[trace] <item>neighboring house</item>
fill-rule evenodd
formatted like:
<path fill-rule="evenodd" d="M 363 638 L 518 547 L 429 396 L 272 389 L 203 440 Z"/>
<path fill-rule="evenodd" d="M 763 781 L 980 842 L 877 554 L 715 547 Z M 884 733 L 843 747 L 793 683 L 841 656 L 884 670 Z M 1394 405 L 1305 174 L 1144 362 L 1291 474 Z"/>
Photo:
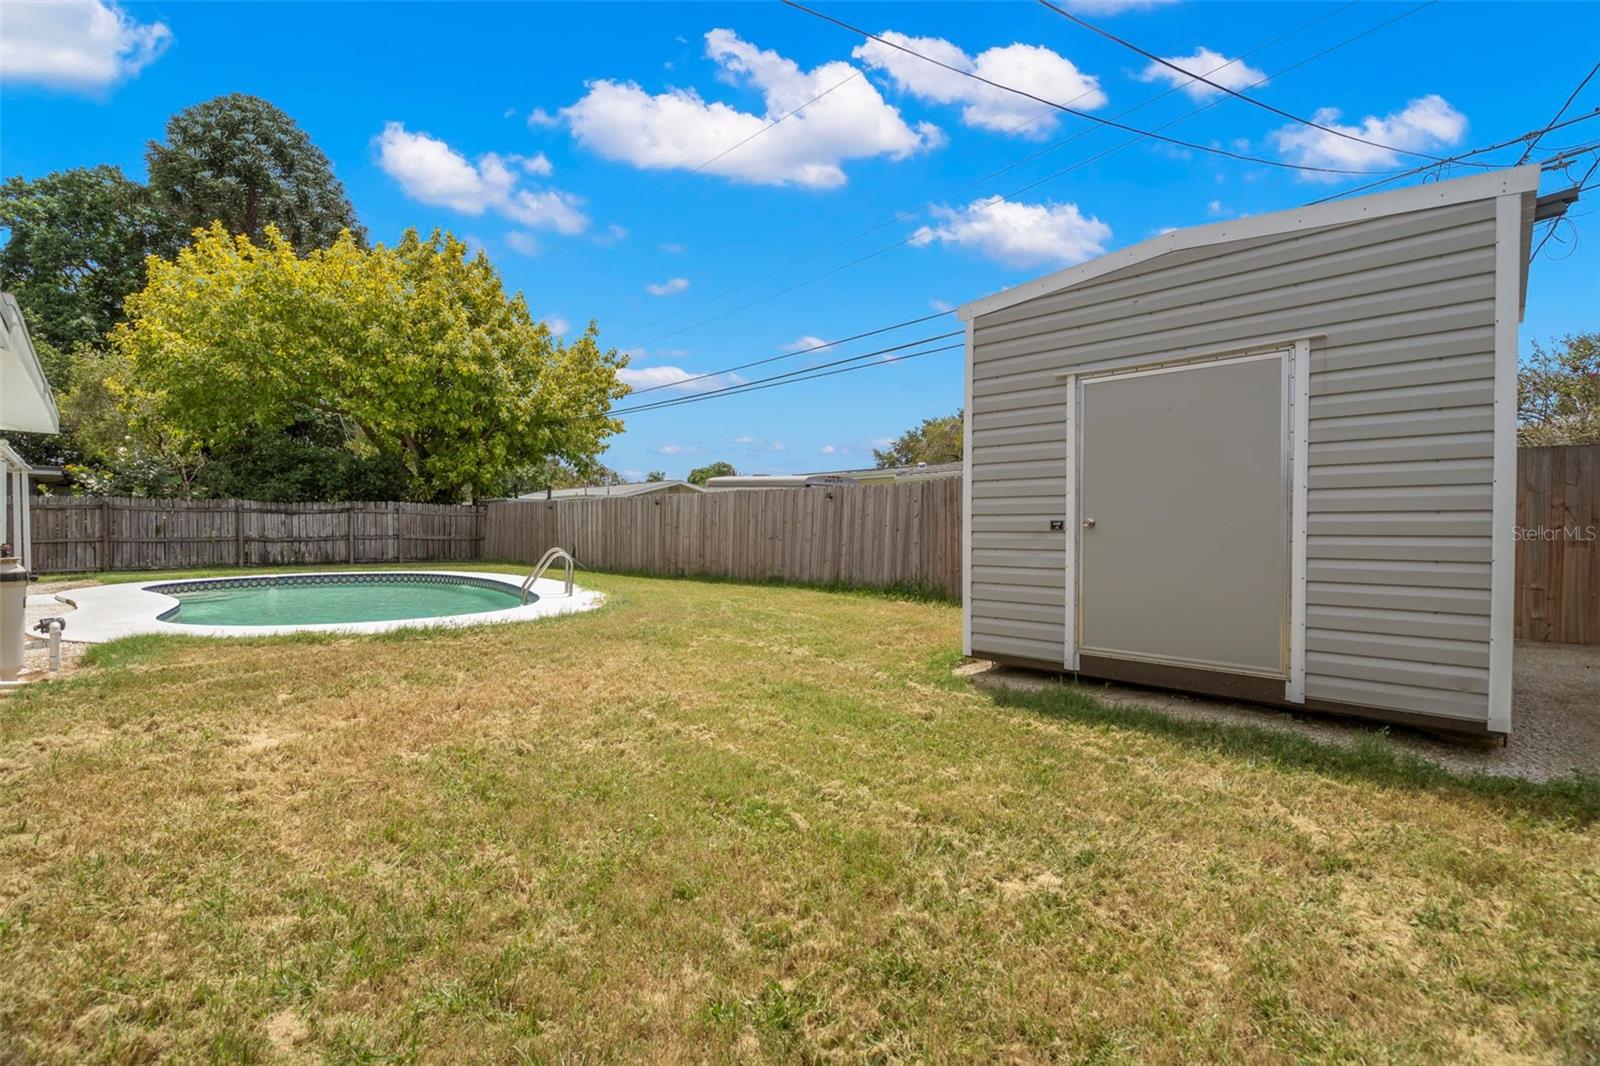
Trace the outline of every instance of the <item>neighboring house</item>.
<path fill-rule="evenodd" d="M 525 500 L 563 500 L 593 498 L 631 498 L 663 494 L 674 495 L 696 494 L 704 491 L 701 487 L 684 480 L 662 480 L 662 481 L 579 487 L 538 491 L 521 495 L 516 499 Z"/>
<path fill-rule="evenodd" d="M 955 462 L 942 464 L 920 464 L 913 466 L 838 470 L 786 475 L 743 475 L 711 478 L 705 487 L 710 491 L 818 487 L 858 484 L 863 485 L 876 485 L 963 476 L 963 463 Z"/>
<path fill-rule="evenodd" d="M 1571 195 L 1538 196 L 1539 167 L 1528 166 L 1179 230 L 960 307 L 967 328 L 965 653 L 1012 663 L 1476 734 L 1503 735 L 1511 731 L 1518 335 L 1534 221 L 1559 215 Z"/>
<path fill-rule="evenodd" d="M 59 419 L 52 392 L 40 366 L 16 300 L 10 293 L 0 293 L 0 433 L 7 431 L 53 434 L 59 432 Z M 29 512 L 31 466 L 0 437 L 0 541 L 11 544 L 24 566 L 31 565 L 31 522 Z"/>

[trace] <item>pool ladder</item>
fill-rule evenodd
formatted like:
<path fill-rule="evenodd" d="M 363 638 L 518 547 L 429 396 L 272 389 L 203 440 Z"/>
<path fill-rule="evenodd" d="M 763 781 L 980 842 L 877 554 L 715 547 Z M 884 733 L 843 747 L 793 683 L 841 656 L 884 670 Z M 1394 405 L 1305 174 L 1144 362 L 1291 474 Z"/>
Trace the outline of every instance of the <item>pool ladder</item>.
<path fill-rule="evenodd" d="M 526 604 L 532 587 L 548 568 L 558 561 L 563 561 L 565 566 L 564 592 L 568 597 L 573 594 L 575 558 L 564 549 L 559 547 L 552 547 L 541 558 L 521 587 L 521 595 L 522 603 Z"/>

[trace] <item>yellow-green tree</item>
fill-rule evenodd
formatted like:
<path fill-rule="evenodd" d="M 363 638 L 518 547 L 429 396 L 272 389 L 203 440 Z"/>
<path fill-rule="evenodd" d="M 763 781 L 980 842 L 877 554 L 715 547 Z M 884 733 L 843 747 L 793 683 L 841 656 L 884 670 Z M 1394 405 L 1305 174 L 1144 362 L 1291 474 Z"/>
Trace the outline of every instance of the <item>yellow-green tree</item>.
<path fill-rule="evenodd" d="M 106 385 L 127 412 L 146 428 L 208 448 L 230 446 L 252 433 L 280 428 L 309 414 L 337 418 L 349 427 L 352 447 L 401 456 L 410 472 L 416 500 L 446 502 L 493 493 L 509 470 L 550 459 L 589 464 L 621 422 L 609 416 L 610 403 L 628 391 L 615 375 L 627 358 L 600 347 L 595 326 L 565 345 L 531 317 L 520 293 L 509 297 L 485 255 L 468 256 L 464 243 L 438 230 L 427 241 L 409 230 L 394 247 L 361 248 L 349 234 L 303 257 L 272 227 L 259 246 L 214 224 L 172 260 L 151 259 L 147 287 L 126 301 L 127 321 L 112 334 L 115 361 Z"/>

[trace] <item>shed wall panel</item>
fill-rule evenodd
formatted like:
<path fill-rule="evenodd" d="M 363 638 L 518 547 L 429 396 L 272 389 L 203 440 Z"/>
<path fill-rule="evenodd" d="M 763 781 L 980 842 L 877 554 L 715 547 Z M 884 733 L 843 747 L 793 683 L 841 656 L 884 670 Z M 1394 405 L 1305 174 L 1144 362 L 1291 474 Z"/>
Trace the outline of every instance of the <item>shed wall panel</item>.
<path fill-rule="evenodd" d="M 1059 660 L 1065 656 L 1065 533 L 1049 531 L 1049 521 L 1065 517 L 1067 391 L 1060 374 L 1142 365 L 1206 351 L 1260 346 L 1311 334 L 1306 697 L 1477 721 L 1486 718 L 1495 348 L 1495 200 L 1483 200 L 1171 253 L 979 316 L 972 323 L 973 652 Z"/>

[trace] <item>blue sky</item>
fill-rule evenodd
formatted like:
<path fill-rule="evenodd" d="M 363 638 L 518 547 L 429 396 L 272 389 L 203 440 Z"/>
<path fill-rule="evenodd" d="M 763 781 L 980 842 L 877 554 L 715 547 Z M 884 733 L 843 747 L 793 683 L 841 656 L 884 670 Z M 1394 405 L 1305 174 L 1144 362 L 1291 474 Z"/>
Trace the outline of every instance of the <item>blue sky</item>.
<path fill-rule="evenodd" d="M 1 30 L 0 172 L 9 177 L 110 161 L 143 178 L 143 148 L 175 110 L 225 92 L 257 93 L 290 113 L 329 156 L 374 240 L 391 241 L 406 227 L 446 227 L 482 246 L 536 314 L 571 332 L 597 320 L 603 343 L 634 352 L 630 376 L 642 386 L 673 381 L 933 312 L 1173 228 L 1294 206 L 1354 185 L 1144 141 L 1086 163 L 1128 136 L 982 86 L 778 4 L 105 4 L 68 11 L 8 4 Z M 1403 149 L 1444 156 L 1544 125 L 1600 53 L 1600 4 L 1434 3 L 1375 31 L 1415 3 L 1072 4 L 1073 9 L 1155 53 L 1243 89 L 1277 106 Z M 603 459 L 629 476 L 660 468 L 675 477 L 716 458 L 759 473 L 871 465 L 871 446 L 962 401 L 959 350 L 761 392 L 633 415 Z M 917 51 L 1101 115 L 1150 129 L 1217 100 L 1203 85 L 1176 85 L 1141 58 L 1036 4 L 828 4 L 826 11 L 871 31 L 907 35 Z M 1166 130 L 1172 136 L 1266 158 L 1378 172 L 1415 165 L 1226 99 Z M 1523 340 L 1600 327 L 1600 249 L 1592 206 L 1583 202 L 1533 266 Z M 871 349 L 874 340 L 742 372 L 745 380 Z M 1600 139 L 1599 119 L 1550 135 L 1550 149 Z M 885 346 L 956 328 L 952 317 L 884 337 Z M 725 150 L 825 89 L 828 95 L 735 149 Z M 1574 102 L 1568 116 L 1600 107 L 1599 77 Z M 650 394 L 656 400 L 728 383 L 714 378 Z M 1484 158 L 1510 164 L 1516 150 Z"/>

